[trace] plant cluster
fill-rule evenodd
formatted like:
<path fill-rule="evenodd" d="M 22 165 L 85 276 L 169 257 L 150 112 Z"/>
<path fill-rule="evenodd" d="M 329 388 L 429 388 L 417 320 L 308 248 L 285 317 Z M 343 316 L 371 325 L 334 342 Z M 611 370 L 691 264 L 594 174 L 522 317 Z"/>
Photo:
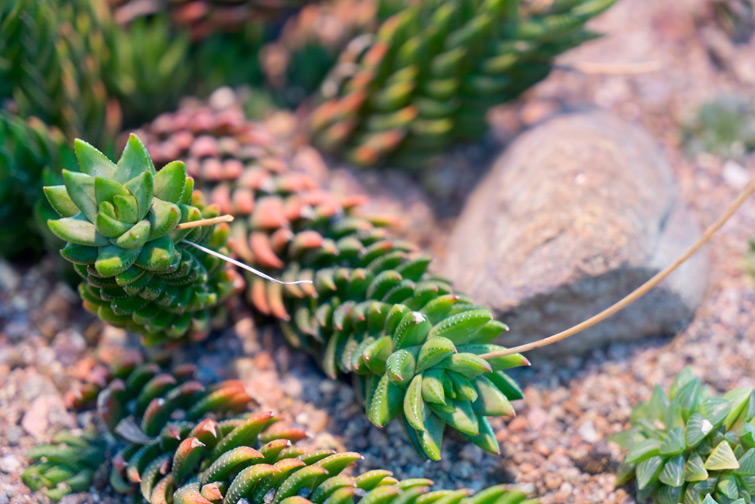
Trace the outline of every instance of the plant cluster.
<path fill-rule="evenodd" d="M 424 165 L 451 142 L 478 138 L 486 129 L 485 115 L 491 107 L 513 99 L 529 87 L 547 76 L 557 55 L 597 35 L 583 28 L 586 22 L 612 5 L 614 0 L 555 1 L 540 9 L 534 6 L 521 7 L 516 0 L 432 0 L 411 5 L 386 19 L 373 37 L 355 39 L 341 56 L 331 75 L 321 88 L 322 102 L 312 114 L 309 125 L 313 142 L 323 149 L 344 154 L 349 161 L 359 165 L 390 164 L 416 170 Z"/>
<path fill-rule="evenodd" d="M 650 499 L 657 504 L 695 503 L 714 504 L 743 504 L 752 502 L 755 495 L 755 397 L 751 388 L 735 389 L 721 396 L 715 395 L 686 369 L 674 380 L 667 394 L 660 386 L 656 386 L 650 399 L 637 405 L 631 415 L 631 428 L 612 439 L 629 452 L 617 475 L 617 485 L 635 480 L 639 499 Z"/>
<path fill-rule="evenodd" d="M 427 272 L 431 259 L 410 243 L 392 238 L 381 219 L 364 218 L 357 213 L 363 198 L 337 198 L 322 189 L 314 177 L 294 166 L 292 153 L 281 152 L 283 142 L 227 111 L 214 113 L 206 108 L 163 117 L 144 130 L 147 146 L 155 145 L 153 151 L 187 156 L 199 188 L 222 210 L 238 216 L 231 233 L 234 252 L 250 265 L 285 280 L 310 279 L 312 284 L 282 285 L 249 276 L 248 298 L 259 313 L 279 319 L 282 331 L 292 345 L 316 355 L 328 377 L 351 373 L 362 395 L 369 419 L 381 428 L 394 419 L 401 419 L 415 447 L 426 457 L 438 460 L 445 426 L 450 426 L 484 449 L 498 454 L 499 449 L 487 417 L 515 414 L 509 401 L 522 398 L 521 391 L 504 370 L 530 363 L 520 354 L 485 361 L 480 355 L 503 348 L 492 343 L 507 327 L 494 319 L 490 311 L 454 291 L 450 283 Z M 164 126 L 184 124 L 182 130 L 165 130 Z M 198 122 L 184 122 L 179 119 L 184 113 Z M 174 152 L 183 140 L 186 151 Z M 228 160 L 228 149 L 239 149 Z"/>
<path fill-rule="evenodd" d="M 353 503 L 426 503 L 440 501 L 451 504 L 534 504 L 521 493 L 494 486 L 475 494 L 467 490 L 429 490 L 431 480 L 415 479 L 398 481 L 386 470 L 373 470 L 352 477 L 341 473 L 363 457 L 357 453 L 326 450 L 307 450 L 293 444 L 307 436 L 304 431 L 281 423 L 269 412 L 246 412 L 251 399 L 240 382 L 230 381 L 205 386 L 194 378 L 194 365 L 180 365 L 171 370 L 159 362 L 143 362 L 140 356 L 128 355 L 109 370 L 95 368 L 81 390 L 73 394 L 80 409 L 95 402 L 98 415 L 116 439 L 110 449 L 116 453 L 110 459 L 110 484 L 118 492 L 135 494 L 150 504 L 267 502 L 292 504 Z M 46 492 L 54 501 L 72 491 L 88 489 L 92 482 L 91 459 L 104 460 L 100 440 L 64 434 L 52 445 L 35 448 L 29 457 L 39 461 L 26 471 L 25 480 L 39 488 L 46 488 Z M 53 466 L 63 457 L 68 465 L 74 460 L 86 467 L 73 478 L 61 481 L 62 468 L 50 475 Z"/>
<path fill-rule="evenodd" d="M 48 222 L 51 231 L 67 243 L 60 254 L 70 262 L 85 281 L 78 287 L 86 308 L 111 324 L 142 333 L 146 344 L 155 344 L 170 339 L 207 334 L 213 318 L 223 311 L 219 304 L 233 293 L 235 277 L 221 260 L 191 247 L 188 242 L 198 243 L 217 251 L 226 252 L 227 228 L 221 225 L 179 229 L 180 224 L 218 216 L 217 207 L 203 205 L 201 198 L 193 193 L 193 179 L 186 176 L 186 166 L 181 162 L 170 163 L 157 173 L 145 148 L 136 136 L 131 136 L 116 165 L 88 143 L 77 140 L 75 150 L 81 172 L 63 170 L 63 185 L 45 187 L 45 195 L 62 218 Z"/>

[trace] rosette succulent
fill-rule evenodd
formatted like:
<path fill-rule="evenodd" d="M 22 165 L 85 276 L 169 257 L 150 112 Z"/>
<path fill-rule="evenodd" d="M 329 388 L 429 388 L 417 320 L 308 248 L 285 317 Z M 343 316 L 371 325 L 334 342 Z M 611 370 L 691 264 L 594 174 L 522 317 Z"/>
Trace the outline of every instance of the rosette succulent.
<path fill-rule="evenodd" d="M 674 504 L 682 502 L 686 504 L 743 504 L 752 502 L 755 495 L 755 396 L 752 388 L 735 389 L 720 397 L 713 394 L 687 368 L 675 379 L 667 394 L 660 386 L 656 386 L 650 399 L 637 405 L 630 418 L 632 427 L 612 439 L 629 452 L 617 475 L 617 484 L 623 484 L 635 479 L 640 500 L 650 498 L 655 504 Z"/>
<path fill-rule="evenodd" d="M 96 403 L 101 419 L 117 437 L 111 462 L 110 484 L 117 492 L 134 493 L 144 502 L 152 504 L 235 504 L 239 503 L 334 504 L 341 503 L 428 504 L 436 501 L 451 504 L 518 504 L 526 502 L 523 493 L 495 486 L 475 494 L 468 490 L 429 490 L 431 480 L 421 479 L 396 480 L 387 470 L 373 470 L 349 477 L 343 471 L 363 457 L 355 452 L 337 453 L 328 449 L 310 450 L 293 444 L 307 436 L 304 431 L 282 423 L 270 412 L 242 413 L 250 399 L 240 382 L 234 381 L 205 386 L 194 379 L 192 365 L 179 366 L 170 371 L 155 362 L 145 362 L 128 357 L 106 372 L 94 371 L 83 388 L 98 388 Z M 89 488 L 91 478 L 74 487 L 58 487 L 47 490 L 53 496 Z M 36 464 L 27 472 L 47 474 L 47 465 Z M 46 488 L 50 478 L 34 480 L 35 488 Z M 78 441 L 73 437 L 68 443 L 74 447 Z M 43 449 L 33 449 L 35 458 Z M 80 398 L 86 397 L 78 392 L 73 395 Z M 49 447 L 44 453 L 54 453 Z M 78 445 L 87 446 L 83 439 Z"/>
<path fill-rule="evenodd" d="M 259 125 L 242 121 L 228 111 L 213 113 L 205 108 L 164 116 L 144 130 L 150 150 L 189 158 L 199 188 L 222 209 L 237 216 L 232 232 L 234 253 L 251 265 L 284 280 L 309 279 L 315 283 L 285 286 L 250 276 L 247 295 L 259 314 L 277 318 L 284 334 L 292 345 L 315 355 L 328 376 L 353 375 L 371 422 L 380 427 L 395 419 L 401 420 L 418 451 L 428 458 L 439 460 L 444 429 L 449 425 L 486 450 L 498 453 L 499 447 L 487 417 L 515 414 L 510 401 L 522 398 L 522 392 L 505 370 L 530 363 L 519 353 L 486 361 L 480 355 L 503 348 L 493 343 L 506 328 L 485 308 L 453 290 L 450 284 L 427 271 L 432 258 L 420 252 L 413 244 L 393 238 L 385 226 L 390 220 L 360 216 L 359 207 L 366 199 L 358 196 L 337 197 L 323 188 L 311 171 L 318 163 L 304 152 L 285 149 L 288 142 L 276 138 Z"/>
<path fill-rule="evenodd" d="M 143 145 L 136 136 L 131 136 L 117 164 L 112 162 L 95 148 L 78 139 L 74 146 L 81 172 L 62 170 L 64 185 L 44 187 L 46 197 L 62 218 L 48 221 L 49 229 L 68 244 L 60 252 L 85 280 L 79 288 L 85 307 L 109 323 L 141 332 L 148 344 L 207 332 L 221 302 L 234 292 L 234 277 L 221 260 L 196 250 L 184 241 L 200 243 L 214 250 L 225 251 L 228 229 L 224 226 L 209 226 L 190 229 L 176 229 L 179 224 L 217 216 L 217 207 L 204 207 L 200 198 L 193 196 L 193 179 L 186 176 L 186 166 L 181 162 L 170 163 L 157 173 Z"/>

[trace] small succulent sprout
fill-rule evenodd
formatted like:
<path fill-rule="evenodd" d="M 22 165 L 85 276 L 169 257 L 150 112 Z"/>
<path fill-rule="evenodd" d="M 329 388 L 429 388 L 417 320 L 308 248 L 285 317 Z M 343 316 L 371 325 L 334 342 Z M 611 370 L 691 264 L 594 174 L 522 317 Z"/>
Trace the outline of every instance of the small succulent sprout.
<path fill-rule="evenodd" d="M 63 185 L 45 187 L 44 191 L 52 207 L 60 214 L 61 218 L 48 221 L 49 229 L 68 244 L 60 252 L 86 281 L 79 288 L 85 307 L 107 322 L 143 333 L 147 344 L 207 333 L 221 302 L 233 292 L 235 278 L 222 261 L 188 246 L 184 240 L 201 244 L 213 250 L 225 252 L 228 231 L 225 225 L 179 230 L 179 224 L 217 216 L 217 207 L 205 207 L 198 195 L 193 193 L 193 179 L 187 177 L 185 164 L 177 161 L 170 163 L 157 172 L 145 147 L 136 135 L 131 135 L 118 162 L 114 163 L 92 146 L 81 140 L 75 141 L 75 151 L 81 172 L 63 170 Z"/>
<path fill-rule="evenodd" d="M 618 470 L 617 486 L 635 479 L 639 499 L 651 499 L 655 504 L 686 503 L 722 504 L 752 502 L 755 492 L 755 396 L 751 388 L 736 389 L 720 397 L 715 395 L 685 368 L 676 378 L 667 393 L 659 386 L 655 387 L 650 399 L 635 406 L 630 419 L 631 427 L 611 439 L 628 451 L 625 461 Z"/>
<path fill-rule="evenodd" d="M 35 446 L 27 452 L 27 458 L 32 462 L 23 473 L 21 477 L 25 485 L 34 491 L 42 491 L 47 497 L 56 503 L 68 494 L 88 491 L 92 486 L 95 473 L 107 460 L 106 451 L 106 444 L 95 431 L 89 431 L 82 434 L 77 434 L 70 432 L 63 432 L 56 435 L 52 443 Z"/>

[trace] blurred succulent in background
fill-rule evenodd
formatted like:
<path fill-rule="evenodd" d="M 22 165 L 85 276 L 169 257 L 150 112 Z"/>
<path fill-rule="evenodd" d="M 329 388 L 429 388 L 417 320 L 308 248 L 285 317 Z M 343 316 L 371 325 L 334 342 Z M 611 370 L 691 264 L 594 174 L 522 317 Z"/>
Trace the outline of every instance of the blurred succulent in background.
<path fill-rule="evenodd" d="M 640 500 L 649 498 L 656 504 L 679 503 L 691 504 L 700 503 L 709 504 L 750 503 L 755 495 L 755 397 L 751 388 L 736 389 L 720 397 L 713 394 L 686 368 L 674 381 L 667 394 L 660 386 L 656 386 L 650 399 L 637 405 L 634 409 L 630 419 L 632 426 L 626 431 L 613 437 L 614 441 L 627 450 L 628 454 L 617 475 L 617 486 L 635 479 Z"/>
<path fill-rule="evenodd" d="M 358 208 L 366 199 L 358 196 L 336 198 L 321 187 L 316 172 L 324 163 L 311 149 L 287 150 L 288 141 L 253 123 L 246 122 L 238 111 L 197 106 L 162 116 L 139 132 L 158 163 L 176 156 L 187 159 L 187 168 L 209 200 L 236 217 L 231 233 L 232 250 L 243 261 L 283 280 L 310 279 L 315 283 L 285 286 L 249 276 L 248 297 L 260 314 L 277 318 L 290 343 L 317 356 L 327 375 L 351 374 L 362 395 L 369 420 L 381 427 L 400 417 L 418 451 L 430 459 L 440 459 L 444 426 L 449 425 L 486 450 L 498 453 L 499 447 L 486 416 L 514 415 L 510 401 L 523 397 L 519 388 L 504 371 L 508 368 L 530 364 L 521 354 L 485 361 L 479 355 L 502 348 L 491 343 L 507 328 L 493 319 L 491 313 L 464 296 L 454 293 L 449 283 L 426 272 L 431 258 L 419 252 L 411 243 L 393 239 L 385 228 L 386 219 L 360 217 Z"/>
<path fill-rule="evenodd" d="M 109 95 L 102 78 L 107 54 L 106 30 L 103 24 L 108 10 L 88 0 L 61 2 L 49 0 L 19 0 L 12 2 L 2 2 L 0 8 L 0 100 L 10 101 L 6 108 L 25 118 L 35 116 L 49 125 L 59 127 L 69 138 L 84 134 L 103 149 L 115 136 L 121 127 L 121 113 L 119 103 Z"/>
<path fill-rule="evenodd" d="M 33 463 L 22 473 L 22 482 L 33 491 L 41 491 L 55 503 L 68 494 L 88 491 L 92 485 L 95 473 L 107 460 L 106 443 L 95 430 L 76 435 L 70 432 L 63 432 L 56 435 L 51 443 L 35 446 L 25 454 Z"/>
<path fill-rule="evenodd" d="M 751 100 L 734 97 L 722 97 L 703 104 L 699 109 L 695 117 L 683 126 L 682 136 L 686 148 L 692 155 L 704 152 L 727 158 L 729 157 L 742 158 L 755 150 L 755 106 Z"/>
<path fill-rule="evenodd" d="M 46 226 L 49 206 L 45 204 L 41 186 L 43 181 L 54 180 L 55 174 L 59 175 L 62 169 L 75 166 L 73 151 L 67 144 L 65 136 L 56 128 L 47 126 L 36 118 L 25 120 L 0 111 L 0 255 L 11 259 L 36 257 L 45 245 L 48 250 L 60 247 L 61 242 L 50 233 Z"/>
<path fill-rule="evenodd" d="M 741 43 L 747 43 L 752 37 L 755 32 L 755 3 L 751 0 L 710 0 L 709 5 L 712 12 L 713 18 L 717 23 L 729 36 L 734 42 Z"/>
<path fill-rule="evenodd" d="M 116 453 L 111 459 L 110 484 L 118 492 L 135 493 L 147 503 L 236 504 L 240 502 L 301 504 L 354 502 L 396 504 L 410 502 L 443 502 L 449 504 L 525 504 L 525 494 L 495 486 L 474 494 L 468 490 L 450 490 L 428 491 L 432 481 L 424 479 L 396 480 L 388 470 L 374 470 L 351 477 L 341 473 L 363 457 L 359 453 L 304 449 L 293 444 L 307 436 L 304 431 L 281 423 L 269 412 L 244 413 L 251 399 L 241 382 L 231 381 L 205 385 L 196 380 L 193 365 L 181 365 L 171 369 L 158 362 L 144 362 L 139 355 L 127 354 L 110 369 L 95 366 L 81 390 L 72 395 L 79 400 L 70 403 L 82 410 L 95 402 L 100 419 L 117 438 Z M 48 488 L 47 493 L 54 497 L 90 487 L 83 484 L 51 487 L 52 479 L 28 478 L 35 488 Z M 54 454 L 56 447 L 33 448 L 30 458 Z M 30 475 L 47 474 L 47 465 L 37 464 L 27 471 Z M 69 445 L 78 441 L 70 438 Z"/>
<path fill-rule="evenodd" d="M 279 36 L 265 45 L 262 49 L 260 65 L 265 75 L 265 83 L 272 91 L 280 105 L 295 106 L 314 93 L 337 60 L 338 56 L 352 38 L 361 33 L 374 31 L 378 24 L 377 13 L 384 0 L 340 0 L 336 2 L 313 3 L 305 6 L 285 22 Z"/>
<path fill-rule="evenodd" d="M 344 154 L 349 161 L 359 165 L 388 164 L 419 169 L 450 143 L 478 138 L 486 129 L 485 113 L 492 107 L 515 98 L 526 89 L 547 76 L 557 55 L 597 35 L 584 28 L 585 23 L 612 5 L 614 0 L 568 0 L 521 5 L 518 0 L 433 0 L 413 4 L 387 19 L 374 37 L 359 37 L 352 41 L 321 88 L 321 103 L 312 114 L 309 126 L 313 142 L 325 150 Z"/>
<path fill-rule="evenodd" d="M 232 32 L 242 29 L 251 22 L 256 22 L 263 19 L 267 22 L 281 20 L 287 15 L 306 4 L 309 0 L 107 0 L 113 9 L 116 20 L 122 24 L 127 24 L 137 19 L 159 15 L 167 15 L 175 26 L 188 29 L 193 40 L 204 38 L 215 33 Z"/>
<path fill-rule="evenodd" d="M 109 323 L 142 333 L 146 344 L 154 344 L 166 340 L 207 334 L 214 316 L 222 312 L 221 302 L 233 293 L 235 276 L 225 266 L 224 262 L 192 247 L 186 241 L 198 243 L 217 251 L 225 251 L 228 228 L 222 225 L 183 229 L 176 228 L 179 224 L 218 216 L 217 207 L 205 207 L 198 195 L 193 195 L 193 179 L 186 176 L 186 166 L 181 162 L 172 162 L 157 173 L 148 154 L 137 137 L 131 136 L 117 164 L 86 143 L 77 139 L 75 148 L 81 172 L 63 170 L 64 185 L 45 186 L 45 193 L 52 206 L 63 218 L 47 221 L 52 232 L 67 243 L 60 252 L 86 281 L 78 287 L 85 307 Z"/>

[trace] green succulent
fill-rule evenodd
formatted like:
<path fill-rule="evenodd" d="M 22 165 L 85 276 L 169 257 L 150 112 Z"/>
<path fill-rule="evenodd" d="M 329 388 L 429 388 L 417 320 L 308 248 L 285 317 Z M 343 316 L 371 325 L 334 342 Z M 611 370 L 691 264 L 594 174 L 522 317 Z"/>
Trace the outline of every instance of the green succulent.
<path fill-rule="evenodd" d="M 752 388 L 735 389 L 720 397 L 712 393 L 686 368 L 674 381 L 667 394 L 660 386 L 656 386 L 650 399 L 637 405 L 634 409 L 630 419 L 632 426 L 627 430 L 613 437 L 614 441 L 627 450 L 628 454 L 617 475 L 617 486 L 636 479 L 639 499 L 651 499 L 656 504 L 735 504 L 751 503 L 755 494 L 755 396 Z"/>
<path fill-rule="evenodd" d="M 110 484 L 114 490 L 125 493 L 135 493 L 150 504 L 234 504 L 241 503 L 333 504 L 340 503 L 428 504 L 435 501 L 450 504 L 525 504 L 525 494 L 495 486 L 474 494 L 468 490 L 449 490 L 429 491 L 431 480 L 415 479 L 398 481 L 386 470 L 373 470 L 352 477 L 342 474 L 345 469 L 363 458 L 359 453 L 304 449 L 293 444 L 307 436 L 304 431 L 281 424 L 271 412 L 240 413 L 250 400 L 241 383 L 233 381 L 204 386 L 193 378 L 193 365 L 179 366 L 170 371 L 162 364 L 127 357 L 112 367 L 106 378 L 84 385 L 97 387 L 97 409 L 104 424 L 117 436 L 116 453 L 111 460 Z M 86 490 L 88 485 L 51 487 L 52 479 L 29 479 L 38 488 L 49 488 L 48 493 L 61 496 L 72 490 Z M 35 457 L 43 451 L 48 456 L 56 451 L 46 448 L 32 450 Z M 47 472 L 31 468 L 27 473 Z M 73 439 L 68 442 L 73 446 L 78 440 Z"/>
<path fill-rule="evenodd" d="M 75 166 L 74 150 L 66 143 L 64 134 L 56 128 L 47 126 L 39 120 L 34 118 L 27 120 L 0 111 L 0 255 L 10 259 L 25 258 L 39 254 L 43 248 L 59 248 L 61 242 L 48 231 L 44 220 L 39 218 L 45 213 L 44 205 L 37 204 L 44 199 L 41 187 L 43 180 L 51 179 L 65 167 Z M 18 240 L 21 235 L 24 239 Z"/>
<path fill-rule="evenodd" d="M 106 444 L 94 430 L 77 435 L 67 432 L 60 433 L 54 438 L 52 443 L 35 446 L 25 454 L 33 462 L 23 473 L 21 477 L 24 484 L 33 491 L 41 491 L 55 503 L 68 494 L 88 491 L 92 485 L 95 472 L 107 461 Z"/>
<path fill-rule="evenodd" d="M 688 153 L 695 154 L 705 152 L 725 158 L 729 157 L 742 158 L 755 150 L 755 108 L 750 100 L 734 97 L 721 97 L 705 103 L 698 110 L 695 117 L 684 125 L 682 131 L 682 138 Z"/>
<path fill-rule="evenodd" d="M 556 0 L 540 10 L 532 6 L 521 6 L 519 0 L 431 0 L 410 5 L 387 19 L 369 42 L 362 37 L 343 53 L 339 63 L 321 89 L 321 103 L 311 116 L 309 127 L 313 142 L 323 149 L 341 154 L 349 161 L 359 165 L 388 164 L 416 169 L 422 167 L 452 142 L 476 139 L 487 130 L 486 113 L 492 107 L 515 98 L 526 89 L 547 76 L 557 55 L 596 36 L 583 28 L 586 22 L 612 5 L 615 0 Z"/>
<path fill-rule="evenodd" d="M 219 251 L 226 251 L 227 227 L 208 226 L 191 229 L 176 229 L 179 224 L 217 216 L 217 207 L 204 207 L 199 199 L 193 197 L 193 179 L 186 176 L 186 166 L 181 162 L 172 162 L 156 172 L 149 155 L 139 139 L 131 135 L 117 165 L 85 141 L 77 140 L 74 147 L 81 172 L 62 170 L 64 185 L 44 187 L 47 199 L 62 218 L 48 221 L 49 229 L 68 244 L 60 252 L 86 281 L 78 287 L 85 307 L 109 323 L 142 332 L 148 345 L 207 331 L 214 313 L 218 311 L 220 303 L 233 292 L 233 278 L 219 259 L 197 251 L 184 241 L 199 243 Z"/>
<path fill-rule="evenodd" d="M 420 252 L 413 244 L 392 237 L 386 226 L 391 220 L 361 217 L 359 206 L 366 201 L 361 197 L 338 197 L 323 189 L 306 168 L 319 163 L 294 163 L 297 153 L 286 150 L 286 142 L 265 131 L 264 127 L 221 111 L 213 113 L 208 107 L 196 107 L 165 115 L 143 130 L 150 150 L 165 150 L 186 159 L 201 191 L 224 212 L 236 215 L 231 227 L 232 249 L 237 258 L 282 280 L 310 279 L 315 283 L 284 286 L 249 275 L 247 296 L 259 314 L 276 318 L 291 345 L 315 355 L 328 376 L 352 375 L 370 420 L 381 428 L 394 419 L 401 421 L 419 452 L 429 458 L 439 460 L 445 427 L 449 425 L 486 450 L 498 454 L 499 447 L 487 417 L 515 414 L 511 401 L 522 398 L 522 392 L 505 370 L 530 363 L 518 354 L 486 361 L 480 355 L 503 348 L 493 343 L 507 326 L 493 319 L 491 312 L 453 289 L 450 283 L 427 272 L 432 257 Z M 192 145 L 179 142 L 187 134 L 176 125 L 189 118 L 200 118 L 191 133 L 203 140 Z"/>

